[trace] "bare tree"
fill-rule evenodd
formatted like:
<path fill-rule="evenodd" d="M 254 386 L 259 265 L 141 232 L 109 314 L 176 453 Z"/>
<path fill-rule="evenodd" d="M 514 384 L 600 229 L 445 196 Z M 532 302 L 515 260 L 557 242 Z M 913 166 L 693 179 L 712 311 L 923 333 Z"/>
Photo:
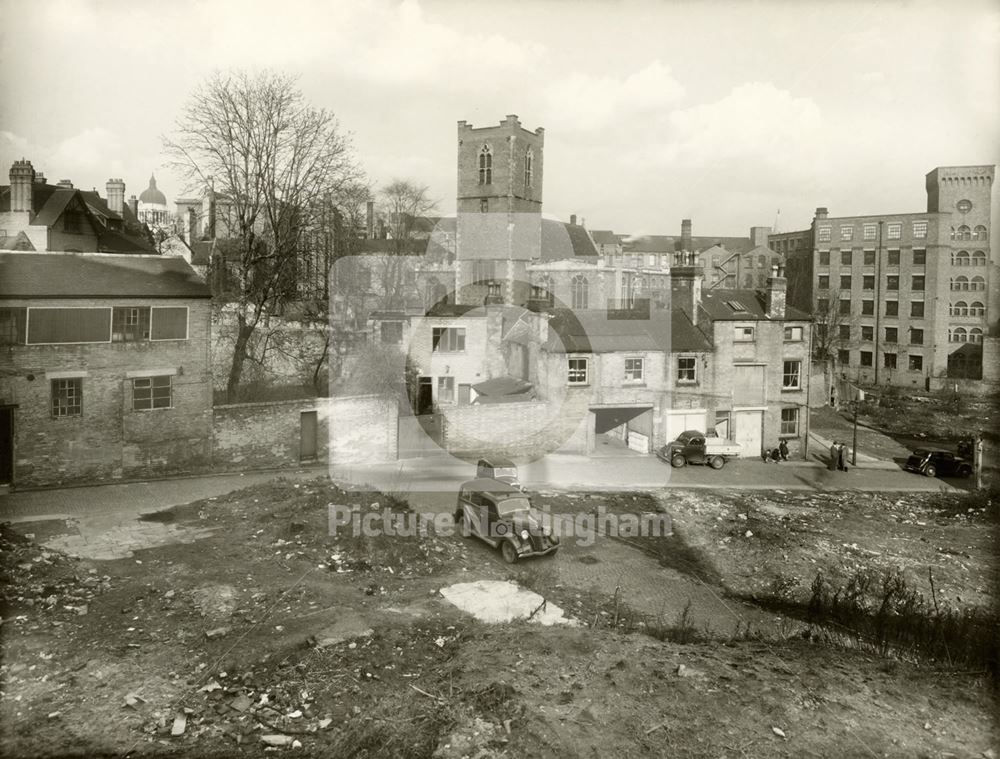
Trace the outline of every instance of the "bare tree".
<path fill-rule="evenodd" d="M 292 76 L 270 72 L 258 74 L 239 72 L 216 75 L 196 89 L 181 113 L 173 135 L 163 140 L 173 166 L 181 171 L 191 189 L 206 189 L 224 196 L 231 209 L 232 266 L 232 302 L 225 305 L 235 320 L 234 350 L 227 383 L 228 395 L 235 395 L 258 327 L 299 295 L 297 285 L 307 234 L 324 222 L 321 213 L 326 201 L 337 198 L 360 177 L 349 140 L 330 111 L 309 106 Z"/>
<path fill-rule="evenodd" d="M 382 308 L 388 310 L 402 308 L 405 304 L 404 290 L 407 267 L 413 263 L 407 256 L 424 253 L 430 230 L 426 226 L 427 216 L 437 209 L 437 202 L 428 196 L 428 188 L 408 180 L 395 179 L 379 191 L 379 214 L 385 219 L 388 236 L 387 255 L 382 256 L 372 267 Z"/>

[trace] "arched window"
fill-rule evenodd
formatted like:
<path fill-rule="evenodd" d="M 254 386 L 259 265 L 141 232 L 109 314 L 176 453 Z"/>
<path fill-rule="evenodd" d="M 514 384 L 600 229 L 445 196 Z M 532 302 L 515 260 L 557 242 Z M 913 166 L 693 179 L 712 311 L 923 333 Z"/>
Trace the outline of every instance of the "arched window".
<path fill-rule="evenodd" d="M 489 145 L 483 145 L 480 151 L 479 158 L 479 184 L 484 185 L 492 184 L 492 152 Z"/>
<path fill-rule="evenodd" d="M 969 332 L 969 342 L 974 343 L 982 343 L 983 335 L 983 331 L 979 328 L 972 328 Z"/>
<path fill-rule="evenodd" d="M 952 265 L 961 266 L 968 266 L 970 263 L 970 257 L 968 251 L 961 250 L 952 254 Z"/>
<path fill-rule="evenodd" d="M 532 187 L 533 177 L 533 150 L 529 147 L 525 154 L 524 171 L 524 182 L 526 190 Z"/>
<path fill-rule="evenodd" d="M 967 277 L 963 275 L 952 279 L 951 282 L 951 290 L 956 291 L 969 290 L 969 281 Z"/>
<path fill-rule="evenodd" d="M 987 257 L 985 252 L 980 250 L 972 252 L 971 259 L 971 264 L 975 266 L 985 266 L 987 263 Z"/>
<path fill-rule="evenodd" d="M 968 341 L 968 337 L 967 330 L 963 327 L 957 327 L 949 331 L 949 338 L 950 342 L 959 342 L 964 343 Z"/>
<path fill-rule="evenodd" d="M 969 227 L 965 225 L 958 226 L 957 235 L 957 239 L 962 240 L 971 240 L 971 231 Z"/>
<path fill-rule="evenodd" d="M 962 289 L 966 289 L 976 291 L 982 291 L 986 289 L 986 283 L 984 278 L 980 276 L 976 276 L 971 278 L 971 283 Z"/>
<path fill-rule="evenodd" d="M 968 304 L 964 301 L 958 301 L 950 306 L 949 313 L 952 316 L 964 316 L 968 315 Z"/>
<path fill-rule="evenodd" d="M 982 225 L 977 225 L 974 230 L 973 235 L 973 240 L 988 240 L 988 235 L 986 227 Z"/>
<path fill-rule="evenodd" d="M 985 313 L 985 307 L 983 303 L 979 301 L 973 301 L 969 307 L 969 315 L 979 317 L 983 316 Z"/>
<path fill-rule="evenodd" d="M 589 285 L 586 277 L 582 275 L 577 275 L 573 277 L 571 284 L 572 304 L 572 308 L 577 309 L 587 309 L 589 302 Z"/>

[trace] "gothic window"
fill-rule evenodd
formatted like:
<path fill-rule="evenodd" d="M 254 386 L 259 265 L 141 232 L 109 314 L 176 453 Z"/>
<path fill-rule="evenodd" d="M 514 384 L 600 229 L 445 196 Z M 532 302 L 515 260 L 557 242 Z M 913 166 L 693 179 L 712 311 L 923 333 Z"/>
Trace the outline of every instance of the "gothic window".
<path fill-rule="evenodd" d="M 577 309 L 587 309 L 589 302 L 589 284 L 586 278 L 582 275 L 577 275 L 573 277 L 571 284 L 572 302 L 572 308 Z"/>
<path fill-rule="evenodd" d="M 533 152 L 531 148 L 528 148 L 525 156 L 524 177 L 525 191 L 532 187 L 533 175 Z"/>
<path fill-rule="evenodd" d="M 479 184 L 484 185 L 492 184 L 492 152 L 489 145 L 484 145 L 481 149 L 479 155 Z"/>

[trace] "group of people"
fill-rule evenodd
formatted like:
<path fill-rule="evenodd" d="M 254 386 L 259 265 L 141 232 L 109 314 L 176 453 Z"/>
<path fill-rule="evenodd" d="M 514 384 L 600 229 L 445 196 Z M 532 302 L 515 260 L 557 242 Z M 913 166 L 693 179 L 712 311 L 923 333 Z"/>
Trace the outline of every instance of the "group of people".
<path fill-rule="evenodd" d="M 849 451 L 848 447 L 845 443 L 834 440 L 830 448 L 830 457 L 829 468 L 831 471 L 835 469 L 839 471 L 848 471 L 848 461 Z"/>
<path fill-rule="evenodd" d="M 771 449 L 764 448 L 762 451 L 762 460 L 766 463 L 774 462 L 775 463 L 788 460 L 788 454 L 789 450 L 786 441 L 781 439 L 777 448 Z"/>

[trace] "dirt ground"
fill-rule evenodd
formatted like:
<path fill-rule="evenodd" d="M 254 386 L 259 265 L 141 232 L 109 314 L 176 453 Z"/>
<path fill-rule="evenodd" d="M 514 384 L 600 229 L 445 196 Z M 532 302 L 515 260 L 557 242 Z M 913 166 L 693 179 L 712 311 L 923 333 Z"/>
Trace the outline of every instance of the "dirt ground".
<path fill-rule="evenodd" d="M 942 498 L 688 493 L 672 491 L 644 500 L 610 494 L 607 508 L 643 512 L 665 506 L 674 518 L 675 535 L 646 544 L 601 543 L 509 568 L 482 544 L 455 536 L 359 538 L 329 535 L 327 504 L 348 505 L 362 513 L 389 506 L 404 515 L 406 506 L 378 494 L 345 491 L 320 480 L 296 484 L 279 481 L 150 516 L 148 521 L 199 534 L 193 542 L 158 545 L 115 560 L 75 559 L 39 545 L 60 532 L 58 523 L 3 527 L 0 721 L 4 756 L 258 756 L 287 750 L 298 756 L 438 757 L 659 756 L 870 756 L 979 757 L 996 748 L 991 697 L 983 671 L 949 668 L 844 646 L 793 624 L 759 634 L 708 635 L 677 620 L 657 628 L 652 614 L 626 627 L 617 619 L 631 614 L 627 583 L 592 583 L 603 563 L 614 577 L 625 560 L 630 572 L 657 582 L 656 566 L 714 592 L 748 597 L 781 588 L 799 594 L 815 569 L 847 575 L 855 563 L 897 562 L 917 584 L 932 566 L 936 592 L 949 603 L 992 606 L 990 523 Z M 442 600 L 440 588 L 473 579 L 517 579 L 569 610 L 576 627 L 479 623 Z M 595 504 L 554 493 L 535 496 L 554 508 L 587 509 Z"/>

